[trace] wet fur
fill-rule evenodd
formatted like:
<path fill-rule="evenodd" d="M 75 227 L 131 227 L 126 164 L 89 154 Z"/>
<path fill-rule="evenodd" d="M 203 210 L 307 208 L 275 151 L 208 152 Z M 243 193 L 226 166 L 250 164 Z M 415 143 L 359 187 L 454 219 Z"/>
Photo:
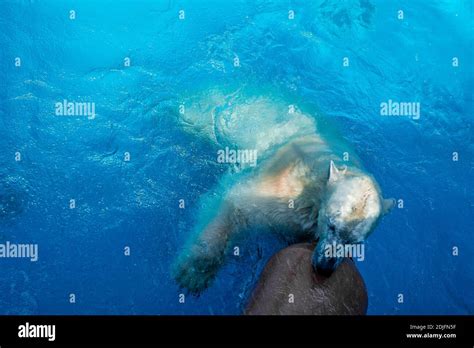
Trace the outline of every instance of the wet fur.
<path fill-rule="evenodd" d="M 224 262 L 226 253 L 232 239 L 236 234 L 250 226 L 266 226 L 290 243 L 306 241 L 311 242 L 318 238 L 316 231 L 319 210 L 326 188 L 328 176 L 328 163 L 332 160 L 343 162 L 338 156 L 330 151 L 329 147 L 319 136 L 297 139 L 283 146 L 264 162 L 254 174 L 243 177 L 226 193 L 213 219 L 198 232 L 182 253 L 174 269 L 174 276 L 179 284 L 193 293 L 198 293 L 209 286 L 217 272 Z M 289 208 L 290 200 L 294 200 L 294 208 Z"/>

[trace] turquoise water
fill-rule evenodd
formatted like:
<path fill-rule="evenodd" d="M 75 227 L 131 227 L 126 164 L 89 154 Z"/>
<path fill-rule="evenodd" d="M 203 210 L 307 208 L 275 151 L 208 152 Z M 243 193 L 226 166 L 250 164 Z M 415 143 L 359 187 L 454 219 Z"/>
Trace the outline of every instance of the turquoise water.
<path fill-rule="evenodd" d="M 366 259 L 358 264 L 369 291 L 369 314 L 473 314 L 474 298 L 470 295 L 474 284 L 473 207 L 473 3 L 469 1 L 236 1 L 1 1 L 0 6 L 0 213 L 0 242 L 38 243 L 39 261 L 0 258 L 0 314 L 238 314 L 268 258 L 285 245 L 268 237 L 253 237 L 241 243 L 241 256 L 228 262 L 212 287 L 197 298 L 188 297 L 185 304 L 178 303 L 179 290 L 170 275 L 170 267 L 195 222 L 201 196 L 213 189 L 228 168 L 216 163 L 215 150 L 207 138 L 190 134 L 178 123 L 179 107 L 198 91 L 206 91 L 217 86 L 249 85 L 278 91 L 306 105 L 307 109 L 333 120 L 343 137 L 353 145 L 366 167 L 378 181 L 385 196 L 403 200 L 403 206 L 388 214 L 366 244 Z M 55 103 L 64 100 L 95 103 L 95 118 L 55 116 Z M 392 101 L 421 103 L 420 118 L 380 116 L 380 102 Z M 185 199 L 187 209 L 179 209 L 179 199 Z M 184 10 L 185 20 L 179 20 L 179 10 Z M 130 256 L 124 256 L 124 247 L 130 247 Z M 70 294 L 76 294 L 76 303 L 70 303 Z M 75 199 L 76 209 L 70 209 L 70 200 Z M 130 161 L 124 161 L 124 152 L 130 153 Z M 124 66 L 125 57 L 130 58 L 130 66 Z M 344 57 L 349 58 L 349 66 L 343 66 Z M 458 66 L 453 66 L 453 56 L 458 58 Z M 453 247 L 458 247 L 458 255 L 453 257 Z M 398 294 L 403 294 L 403 303 L 398 302 Z M 290 21 L 289 9 L 296 13 Z"/>

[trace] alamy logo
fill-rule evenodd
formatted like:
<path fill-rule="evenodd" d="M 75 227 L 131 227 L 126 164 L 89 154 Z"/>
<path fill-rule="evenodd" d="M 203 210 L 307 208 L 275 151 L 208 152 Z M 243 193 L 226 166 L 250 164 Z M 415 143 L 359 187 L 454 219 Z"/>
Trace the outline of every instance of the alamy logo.
<path fill-rule="evenodd" d="M 348 257 L 356 259 L 359 261 L 364 261 L 365 257 L 365 251 L 364 244 L 338 244 L 334 242 L 331 244 L 326 244 L 324 252 L 325 257 L 329 258 L 333 258 Z"/>
<path fill-rule="evenodd" d="M 38 259 L 38 244 L 17 244 L 7 241 L 3 244 L 0 244 L 0 258 L 29 258 L 31 262 L 36 262 Z"/>
<path fill-rule="evenodd" d="M 253 149 L 239 149 L 237 150 L 226 148 L 217 151 L 217 163 L 227 163 L 234 164 L 238 163 L 241 164 L 245 164 L 249 163 L 251 167 L 255 167 L 257 163 L 257 150 Z"/>
<path fill-rule="evenodd" d="M 382 102 L 380 105 L 380 115 L 385 116 L 405 116 L 410 117 L 415 120 L 418 120 L 420 117 L 420 102 L 399 102 L 393 101 L 390 99 L 386 102 Z"/>
<path fill-rule="evenodd" d="M 95 118 L 96 114 L 95 113 L 95 102 L 71 102 L 65 99 L 61 102 L 55 102 L 55 116 L 84 116 L 91 120 Z"/>
<path fill-rule="evenodd" d="M 29 324 L 29 322 L 24 323 L 26 324 L 18 326 L 18 337 L 23 338 L 46 338 L 50 341 L 55 341 L 55 325 L 39 325 Z"/>

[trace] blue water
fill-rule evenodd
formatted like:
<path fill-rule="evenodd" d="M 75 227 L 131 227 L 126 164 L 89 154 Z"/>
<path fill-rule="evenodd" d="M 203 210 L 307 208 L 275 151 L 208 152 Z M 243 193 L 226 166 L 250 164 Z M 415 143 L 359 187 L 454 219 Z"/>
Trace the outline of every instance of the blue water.
<path fill-rule="evenodd" d="M 369 290 L 369 314 L 474 314 L 473 178 L 473 66 L 473 2 L 469 0 L 417 1 L 362 0 L 266 1 L 215 0 L 145 1 L 0 1 L 0 242 L 38 243 L 39 261 L 0 258 L 0 314 L 239 314 L 268 257 L 285 245 L 274 239 L 256 236 L 242 242 L 240 258 L 232 258 L 220 272 L 214 285 L 198 298 L 187 297 L 185 305 L 178 302 L 179 290 L 170 275 L 170 267 L 194 225 L 201 196 L 213 189 L 227 169 L 216 162 L 214 149 L 206 139 L 188 134 L 176 120 L 182 95 L 213 86 L 234 84 L 267 85 L 294 96 L 332 120 L 380 184 L 385 196 L 403 200 L 404 205 L 387 215 L 366 244 L 366 260 L 357 264 Z M 64 100 L 96 102 L 96 118 L 55 116 L 54 103 Z M 380 116 L 380 103 L 388 100 L 421 102 L 421 118 Z M 179 209 L 178 200 L 185 199 L 186 209 Z M 295 10 L 295 19 L 288 20 L 288 10 Z M 404 20 L 397 19 L 397 10 L 404 10 Z M 131 67 L 124 67 L 124 57 L 131 58 Z M 349 57 L 349 67 L 343 67 L 342 57 Z M 69 209 L 70 199 L 76 199 L 76 209 Z M 131 154 L 130 162 L 123 161 L 125 151 Z M 459 59 L 459 66 L 452 67 L 453 56 Z M 76 19 L 69 19 L 70 10 L 76 10 Z M 124 247 L 130 246 L 130 256 L 124 256 Z M 459 153 L 459 161 L 452 161 L 453 152 Z M 76 294 L 76 303 L 70 303 L 70 294 Z M 21 58 L 21 66 L 15 66 L 15 57 Z M 15 161 L 15 152 L 21 153 L 21 161 Z M 183 8 L 185 20 L 177 18 Z M 233 66 L 237 55 L 241 67 Z M 403 303 L 398 302 L 398 294 L 403 294 Z M 453 257 L 453 247 L 460 253 Z"/>

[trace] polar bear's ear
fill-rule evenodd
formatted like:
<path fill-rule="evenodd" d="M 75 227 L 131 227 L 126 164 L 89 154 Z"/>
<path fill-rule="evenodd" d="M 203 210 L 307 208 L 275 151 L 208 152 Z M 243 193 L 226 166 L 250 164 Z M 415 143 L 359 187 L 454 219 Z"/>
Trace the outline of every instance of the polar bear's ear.
<path fill-rule="evenodd" d="M 391 198 L 387 199 L 383 199 L 382 202 L 382 214 L 384 215 L 390 212 L 395 205 L 396 204 L 396 200 L 394 198 Z"/>
<path fill-rule="evenodd" d="M 336 166 L 332 159 L 330 162 L 329 175 L 329 182 L 333 182 L 337 181 L 340 177 L 346 173 L 347 169 L 347 168 L 345 165 L 340 171 Z"/>

